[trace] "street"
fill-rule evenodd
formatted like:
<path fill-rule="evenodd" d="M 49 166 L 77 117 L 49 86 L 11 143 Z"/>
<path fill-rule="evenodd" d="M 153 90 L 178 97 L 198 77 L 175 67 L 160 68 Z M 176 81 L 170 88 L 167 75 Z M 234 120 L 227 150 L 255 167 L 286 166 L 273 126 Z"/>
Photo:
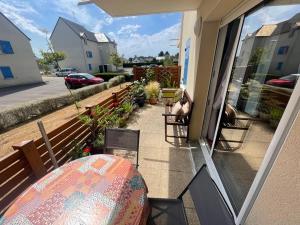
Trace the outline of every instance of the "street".
<path fill-rule="evenodd" d="M 10 108 L 15 107 L 19 104 L 22 104 L 31 101 L 39 100 L 50 97 L 57 94 L 61 93 L 68 92 L 68 91 L 64 83 L 64 78 L 60 77 L 45 77 L 44 75 L 43 79 L 44 83 L 28 85 L 24 86 L 4 88 L 0 89 L 0 111 L 6 110 Z"/>

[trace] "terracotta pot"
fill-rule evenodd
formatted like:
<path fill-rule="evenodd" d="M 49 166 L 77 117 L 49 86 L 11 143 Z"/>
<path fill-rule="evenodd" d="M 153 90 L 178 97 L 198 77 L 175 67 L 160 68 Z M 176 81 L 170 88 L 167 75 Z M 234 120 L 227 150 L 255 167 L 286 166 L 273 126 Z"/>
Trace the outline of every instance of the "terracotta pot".
<path fill-rule="evenodd" d="M 150 104 L 153 105 L 157 104 L 157 98 L 150 98 L 149 101 Z"/>

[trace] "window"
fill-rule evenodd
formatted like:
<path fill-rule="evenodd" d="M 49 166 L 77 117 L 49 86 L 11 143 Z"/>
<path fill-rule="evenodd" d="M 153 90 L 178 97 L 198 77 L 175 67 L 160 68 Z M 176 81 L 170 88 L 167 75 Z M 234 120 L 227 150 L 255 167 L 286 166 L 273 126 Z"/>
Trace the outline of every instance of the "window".
<path fill-rule="evenodd" d="M 6 41 L 0 40 L 0 53 L 5 54 L 12 54 L 14 53 L 11 45 L 9 41 Z"/>
<path fill-rule="evenodd" d="M 86 51 L 87 58 L 92 58 L 93 57 L 92 52 L 93 51 Z"/>
<path fill-rule="evenodd" d="M 260 169 L 270 143 L 274 144 L 274 136 L 283 115 L 287 107 L 290 98 L 298 81 L 300 52 L 293 49 L 300 49 L 300 43 L 297 38 L 300 33 L 300 29 L 294 30 L 294 38 L 289 38 L 289 34 L 300 17 L 300 4 L 284 4 L 280 1 L 274 0 L 250 11 L 242 17 L 241 30 L 237 32 L 238 38 L 231 39 L 232 23 L 228 24 L 222 52 L 219 57 L 221 62 L 219 67 L 215 84 L 212 94 L 213 109 L 206 115 L 205 120 L 209 121 L 208 130 L 204 135 L 211 152 L 213 164 L 217 172 L 217 177 L 221 180 L 220 184 L 222 193 L 232 209 L 234 214 L 238 216 L 259 169 Z M 230 54 L 226 54 L 232 42 L 235 42 L 235 47 L 230 49 Z"/>
<path fill-rule="evenodd" d="M 13 77 L 12 71 L 11 71 L 10 67 L 5 67 L 7 66 L 3 67 L 0 67 L 0 70 L 5 80 L 6 79 L 12 79 Z"/>
<path fill-rule="evenodd" d="M 283 62 L 279 62 L 278 64 L 277 62 L 276 70 L 280 70 L 278 71 L 282 70 L 283 64 Z"/>
<path fill-rule="evenodd" d="M 88 67 L 91 72 L 92 69 L 92 65 L 90 64 L 88 64 Z"/>
<path fill-rule="evenodd" d="M 278 55 L 283 55 L 287 54 L 289 47 L 290 46 L 281 46 L 278 50 Z"/>

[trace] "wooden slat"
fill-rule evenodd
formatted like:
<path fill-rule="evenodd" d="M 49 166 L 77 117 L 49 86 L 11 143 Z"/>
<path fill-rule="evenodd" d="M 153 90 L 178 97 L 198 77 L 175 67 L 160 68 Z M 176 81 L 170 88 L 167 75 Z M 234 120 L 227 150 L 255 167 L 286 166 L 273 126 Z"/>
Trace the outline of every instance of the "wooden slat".
<path fill-rule="evenodd" d="M 42 155 L 46 152 L 48 151 L 46 145 L 44 144 L 39 147 L 37 149 L 40 155 Z"/>
<path fill-rule="evenodd" d="M 79 121 L 78 117 L 76 117 L 72 119 L 59 127 L 48 133 L 47 134 L 48 138 L 50 139 L 56 136 L 73 125 L 74 124 L 78 122 Z"/>
<path fill-rule="evenodd" d="M 32 174 L 32 170 L 29 165 L 28 165 L 12 177 L 4 183 L 3 182 L 0 186 L 0 193 L 7 193 L 9 192 L 23 180 L 28 176 Z M 0 197 L 1 199 L 2 197 L 2 196 Z"/>
<path fill-rule="evenodd" d="M 45 143 L 44 142 L 44 141 L 42 137 L 40 137 L 40 138 L 34 141 L 35 145 L 37 148 Z"/>
<path fill-rule="evenodd" d="M 5 156 L 0 159 L 0 171 L 1 171 L 12 164 L 16 161 L 20 159 L 20 158 L 25 159 L 25 157 L 21 151 L 17 150 L 13 152 L 12 152 Z"/>
<path fill-rule="evenodd" d="M 0 184 L 1 184 L 7 181 L 7 179 L 8 179 L 13 176 L 26 167 L 30 165 L 29 164 L 24 158 L 20 158 L 20 159 L 15 161 L 15 162 L 5 169 L 0 172 Z"/>
<path fill-rule="evenodd" d="M 62 158 L 64 154 L 74 147 L 73 143 L 72 142 L 68 142 L 61 147 L 57 149 L 56 150 L 55 156 L 57 160 L 60 160 L 61 156 Z M 86 137 L 90 135 L 90 131 L 88 129 L 80 132 L 78 132 L 70 139 L 74 140 L 77 140 L 79 144 L 85 141 Z"/>
<path fill-rule="evenodd" d="M 85 127 L 87 126 L 83 126 L 81 127 L 73 133 L 66 138 L 64 139 L 59 143 L 55 146 L 53 146 L 53 152 L 55 153 L 57 152 L 65 146 L 74 141 L 76 137 L 80 135 L 81 133 L 87 131 L 85 132 L 89 132 L 89 128 Z"/>
<path fill-rule="evenodd" d="M 66 138 L 75 131 L 79 129 L 80 127 L 85 126 L 81 121 L 78 121 L 78 122 L 74 124 L 75 125 L 69 127 L 62 132 L 58 135 L 51 139 L 50 140 L 51 145 L 52 147 L 56 145 L 62 140 Z"/>
<path fill-rule="evenodd" d="M 32 173 L 31 175 L 23 178 L 23 180 L 12 188 L 8 194 L 7 192 L 5 196 L 1 196 L 0 205 L 0 215 L 1 215 L 5 212 L 18 196 L 30 186 L 36 179 Z"/>

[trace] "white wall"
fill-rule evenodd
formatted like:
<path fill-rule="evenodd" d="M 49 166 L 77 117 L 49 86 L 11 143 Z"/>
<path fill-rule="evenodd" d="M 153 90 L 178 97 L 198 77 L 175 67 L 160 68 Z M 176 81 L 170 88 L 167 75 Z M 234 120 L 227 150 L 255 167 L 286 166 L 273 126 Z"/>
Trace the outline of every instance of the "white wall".
<path fill-rule="evenodd" d="M 0 66 L 8 66 L 11 68 L 14 78 L 9 80 L 5 80 L 1 73 L 0 75 L 0 88 L 5 87 L 19 85 L 34 83 L 43 82 L 31 47 L 29 39 L 25 36 L 0 13 L 0 40 L 10 41 L 14 54 L 0 54 Z"/>
<path fill-rule="evenodd" d="M 111 64 L 110 59 L 111 54 L 115 53 L 117 52 L 116 45 L 113 43 L 99 43 L 99 48 L 102 62 L 104 65 L 107 64 Z"/>
<path fill-rule="evenodd" d="M 87 44 L 83 44 L 84 54 L 85 54 L 84 56 L 87 64 L 86 65 L 86 71 L 81 71 L 84 72 L 89 72 L 87 73 L 97 72 L 99 71 L 99 67 L 102 63 L 102 61 L 99 50 L 98 43 L 90 41 L 87 41 Z M 92 51 L 93 58 L 87 58 L 86 53 L 86 51 Z M 92 66 L 92 70 L 89 70 L 88 65 L 89 64 L 93 65 Z"/>
<path fill-rule="evenodd" d="M 59 20 L 54 31 L 54 32 L 51 37 L 51 42 L 55 51 L 60 51 L 64 52 L 66 56 L 65 60 L 59 62 L 59 64 L 61 68 L 72 67 L 77 69 L 81 72 L 87 72 L 87 65 L 85 61 L 86 59 L 85 50 L 83 49 L 83 45 L 82 41 L 78 35 L 74 33 L 74 31 L 67 25 L 61 20 Z"/>

